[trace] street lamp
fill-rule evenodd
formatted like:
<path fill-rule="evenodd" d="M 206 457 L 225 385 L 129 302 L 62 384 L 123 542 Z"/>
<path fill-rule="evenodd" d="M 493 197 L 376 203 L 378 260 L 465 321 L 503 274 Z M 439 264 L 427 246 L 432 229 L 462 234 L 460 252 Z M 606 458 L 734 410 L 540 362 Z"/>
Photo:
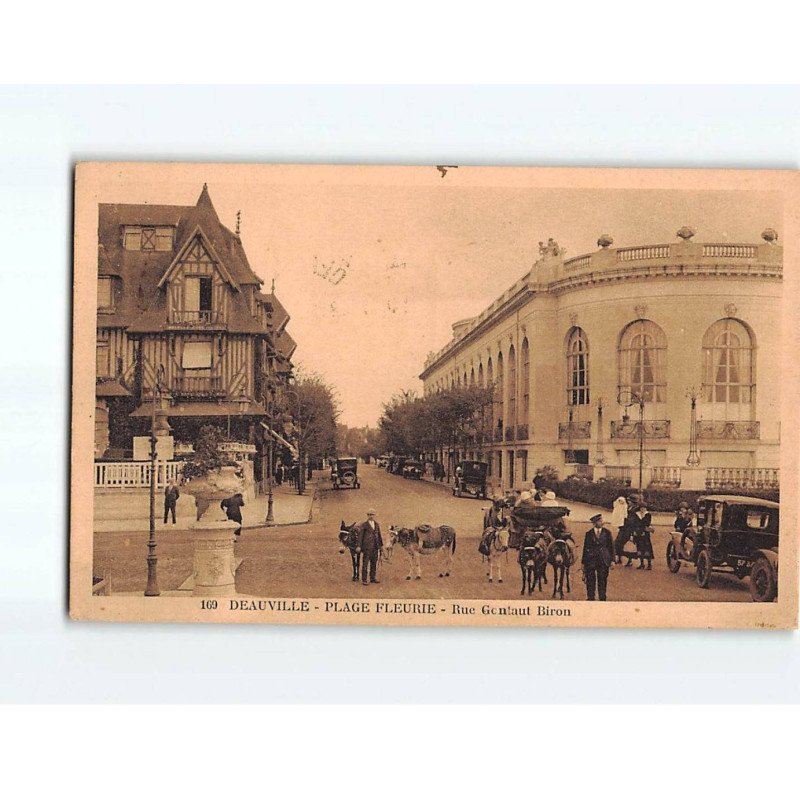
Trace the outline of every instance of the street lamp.
<path fill-rule="evenodd" d="M 268 492 L 267 513 L 265 523 L 269 525 L 274 523 L 273 504 L 273 486 L 274 464 L 274 457 L 273 453 L 274 441 L 273 431 L 272 398 L 273 386 L 269 385 L 265 397 L 269 429 L 268 461 L 267 466 L 267 478 Z"/>
<path fill-rule="evenodd" d="M 644 410 L 645 400 L 643 394 L 635 392 L 630 389 L 623 389 L 619 391 L 618 399 L 618 403 L 623 406 L 625 410 L 623 414 L 623 424 L 629 424 L 630 419 L 628 414 L 627 409 L 635 405 L 639 405 L 638 437 L 639 465 L 638 490 L 641 495 L 643 483 L 643 475 L 644 455 L 643 451 L 644 431 Z"/>
<path fill-rule="evenodd" d="M 149 520 L 149 531 L 147 565 L 147 584 L 144 595 L 148 597 L 155 597 L 160 595 L 157 579 L 157 564 L 155 530 L 155 495 L 157 447 L 158 436 L 169 434 L 170 430 L 166 412 L 159 407 L 161 398 L 164 379 L 164 369 L 163 364 L 158 367 L 152 391 L 150 443 Z"/>
<path fill-rule="evenodd" d="M 690 442 L 689 453 L 686 462 L 687 466 L 699 466 L 701 462 L 697 447 L 697 412 L 696 408 L 699 395 L 699 391 L 695 386 L 691 386 L 686 392 L 686 396 L 690 399 L 691 403 L 690 434 Z"/>
<path fill-rule="evenodd" d="M 298 494 L 303 496 L 305 484 L 304 456 L 302 445 L 302 432 L 300 416 L 300 401 L 297 389 L 292 389 L 287 387 L 285 390 L 286 394 L 293 396 L 297 413 L 292 415 L 295 422 L 297 446 L 298 472 Z"/>
<path fill-rule="evenodd" d="M 595 461 L 598 465 L 605 464 L 603 433 L 603 414 L 605 406 L 605 401 L 601 396 L 597 401 L 597 441 Z"/>

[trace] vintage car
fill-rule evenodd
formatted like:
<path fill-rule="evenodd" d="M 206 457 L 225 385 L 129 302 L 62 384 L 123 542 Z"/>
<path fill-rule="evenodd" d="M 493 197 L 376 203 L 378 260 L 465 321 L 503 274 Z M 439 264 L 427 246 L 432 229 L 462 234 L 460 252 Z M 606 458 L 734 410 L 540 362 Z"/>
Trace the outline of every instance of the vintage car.
<path fill-rule="evenodd" d="M 563 506 L 542 506 L 533 502 L 523 502 L 522 504 L 512 507 L 506 515 L 509 520 L 509 548 L 518 549 L 523 536 L 526 530 L 541 530 L 553 536 L 568 529 L 564 520 L 570 513 L 570 509 Z"/>
<path fill-rule="evenodd" d="M 392 456 L 389 460 L 387 467 L 387 471 L 391 474 L 402 475 L 403 468 L 408 458 L 404 456 Z"/>
<path fill-rule="evenodd" d="M 390 457 L 387 455 L 380 455 L 376 460 L 376 465 L 380 468 L 384 468 L 388 467 Z"/>
<path fill-rule="evenodd" d="M 484 462 L 472 461 L 462 461 L 457 465 L 456 476 L 452 492 L 455 497 L 462 497 L 465 493 L 485 500 L 488 469 L 488 464 Z"/>
<path fill-rule="evenodd" d="M 424 466 L 421 462 L 416 460 L 406 459 L 402 467 L 402 475 L 404 478 L 421 479 L 424 472 Z"/>
<path fill-rule="evenodd" d="M 331 470 L 331 477 L 333 489 L 348 488 L 360 488 L 360 484 L 357 476 L 357 458 L 353 457 L 334 458 Z"/>
<path fill-rule="evenodd" d="M 751 598 L 757 602 L 770 602 L 777 597 L 778 571 L 779 503 L 747 496 L 727 495 L 710 495 L 701 498 L 698 503 L 697 526 L 688 528 L 684 533 L 674 531 L 666 550 L 667 565 L 672 573 L 678 573 L 683 562 L 695 565 L 697 584 L 702 588 L 708 588 L 712 572 L 729 572 L 741 579 L 749 576 Z"/>

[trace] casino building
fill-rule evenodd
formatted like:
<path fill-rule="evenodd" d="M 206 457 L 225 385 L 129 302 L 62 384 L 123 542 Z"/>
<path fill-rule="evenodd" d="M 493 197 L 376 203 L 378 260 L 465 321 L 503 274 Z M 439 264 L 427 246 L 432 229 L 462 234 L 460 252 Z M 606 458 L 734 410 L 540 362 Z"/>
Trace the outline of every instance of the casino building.
<path fill-rule="evenodd" d="M 780 429 L 779 365 L 783 250 L 773 229 L 764 230 L 761 243 L 699 243 L 694 228 L 682 227 L 674 242 L 615 248 L 609 235 L 599 237 L 597 251 L 564 260 L 562 249 L 552 239 L 539 246 L 540 255 L 533 268 L 477 316 L 453 323 L 453 340 L 427 358 L 421 376 L 426 394 L 458 385 L 495 385 L 491 434 L 471 440 L 456 456 L 489 460 L 493 485 L 505 488 L 528 484 L 537 468 L 554 465 L 562 478 L 573 473 L 592 480 L 618 478 L 637 486 L 660 485 L 693 489 L 770 488 L 778 485 Z"/>

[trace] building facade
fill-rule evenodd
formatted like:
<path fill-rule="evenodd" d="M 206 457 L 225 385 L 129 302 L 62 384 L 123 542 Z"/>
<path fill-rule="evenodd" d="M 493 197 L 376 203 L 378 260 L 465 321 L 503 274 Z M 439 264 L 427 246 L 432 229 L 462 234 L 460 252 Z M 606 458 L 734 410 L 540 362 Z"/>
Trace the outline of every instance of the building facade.
<path fill-rule="evenodd" d="M 263 282 L 250 267 L 238 231 L 232 232 L 220 222 L 205 185 L 195 206 L 100 204 L 99 211 L 95 457 L 121 461 L 133 457 L 133 437 L 148 435 L 155 407 L 165 410 L 177 445 L 190 450 L 202 425 L 212 424 L 223 429 L 232 441 L 255 444 L 258 471 L 263 449 L 263 422 L 267 421 L 269 404 L 289 373 L 295 345 L 285 328 L 290 317 L 273 293 L 261 292 Z"/>
<path fill-rule="evenodd" d="M 598 239 L 598 251 L 567 259 L 556 242 L 540 243 L 540 256 L 533 268 L 479 315 L 453 324 L 453 339 L 438 352 L 429 355 L 421 375 L 425 393 L 473 383 L 495 386 L 491 432 L 459 455 L 487 458 L 495 486 L 512 487 L 529 483 L 536 469 L 552 464 L 562 476 L 576 473 L 592 479 L 617 477 L 637 485 L 640 469 L 643 485 L 679 485 L 685 488 L 774 487 L 778 481 L 780 430 L 780 328 L 782 288 L 782 249 L 772 228 L 763 232 L 760 244 L 696 243 L 692 228 L 681 228 L 673 243 L 616 248 L 608 235 Z"/>

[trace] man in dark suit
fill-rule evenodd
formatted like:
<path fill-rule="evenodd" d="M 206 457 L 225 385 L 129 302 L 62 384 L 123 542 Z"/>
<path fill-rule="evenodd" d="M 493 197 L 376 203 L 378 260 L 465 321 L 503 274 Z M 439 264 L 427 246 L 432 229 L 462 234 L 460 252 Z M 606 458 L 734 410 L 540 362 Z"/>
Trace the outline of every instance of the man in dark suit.
<path fill-rule="evenodd" d="M 359 528 L 356 549 L 356 553 L 361 553 L 362 575 L 362 584 L 379 583 L 376 576 L 378 557 L 383 545 L 380 527 L 376 519 L 376 513 L 374 509 L 370 509 L 367 513 L 367 519 Z"/>
<path fill-rule="evenodd" d="M 164 524 L 167 524 L 168 520 L 168 516 L 171 512 L 173 524 L 176 524 L 176 504 L 180 494 L 178 488 L 173 480 L 170 480 L 165 488 L 164 499 Z"/>
<path fill-rule="evenodd" d="M 582 557 L 582 564 L 585 580 L 588 600 L 594 600 L 596 591 L 600 601 L 606 601 L 606 594 L 608 574 L 614 559 L 614 550 L 612 533 L 603 524 L 602 514 L 595 514 L 591 519 L 593 527 L 585 533 Z"/>

